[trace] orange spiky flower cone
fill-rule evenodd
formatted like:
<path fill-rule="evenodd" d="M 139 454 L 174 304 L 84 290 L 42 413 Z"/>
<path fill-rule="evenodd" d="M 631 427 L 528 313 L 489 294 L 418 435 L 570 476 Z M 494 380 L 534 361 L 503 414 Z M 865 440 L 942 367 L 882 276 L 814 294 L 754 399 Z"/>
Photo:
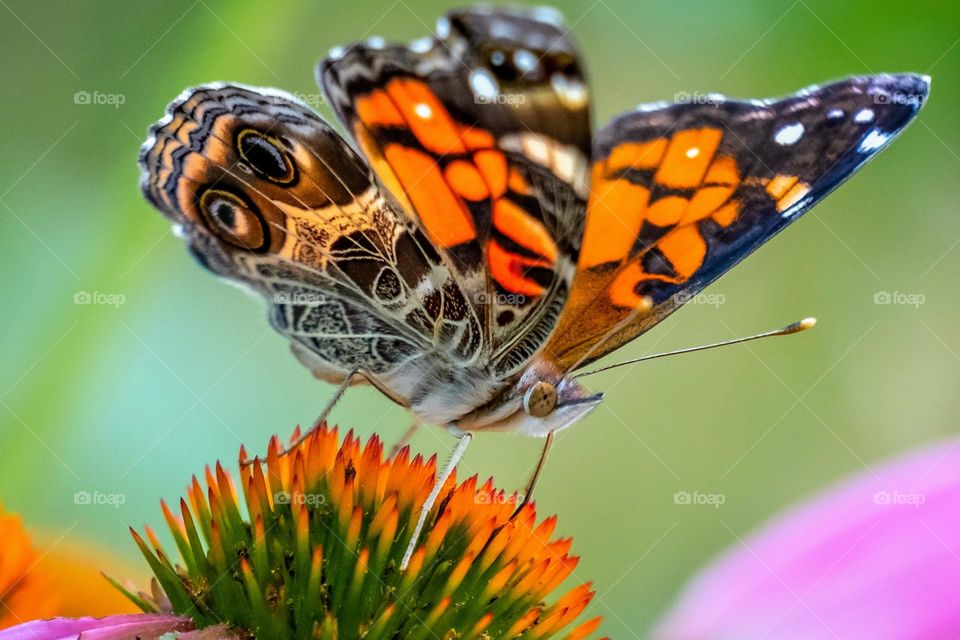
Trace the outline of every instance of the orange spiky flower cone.
<path fill-rule="evenodd" d="M 549 638 L 566 631 L 568 639 L 586 638 L 598 628 L 599 617 L 571 628 L 594 596 L 588 582 L 549 602 L 550 595 L 572 573 L 578 559 L 569 555 L 570 539 L 551 539 L 557 518 L 537 522 L 532 504 L 511 521 L 515 498 L 493 488 L 492 480 L 479 487 L 476 476 L 458 484 L 450 478 L 406 571 L 398 570 L 420 507 L 432 486 L 436 460 L 410 459 L 408 448 L 387 459 L 376 435 L 363 446 L 350 432 L 341 443 L 337 431 L 323 425 L 285 454 L 274 436 L 265 460 L 241 466 L 239 493 L 221 464 L 207 470 L 204 489 L 196 478 L 175 513 L 164 503 L 163 510 L 183 563 L 175 565 L 149 528 L 145 537 L 133 533 L 176 614 L 192 618 L 198 627 L 226 623 L 242 634 L 271 639 L 300 638 Z M 151 597 L 131 595 L 147 611 L 158 610 Z"/>

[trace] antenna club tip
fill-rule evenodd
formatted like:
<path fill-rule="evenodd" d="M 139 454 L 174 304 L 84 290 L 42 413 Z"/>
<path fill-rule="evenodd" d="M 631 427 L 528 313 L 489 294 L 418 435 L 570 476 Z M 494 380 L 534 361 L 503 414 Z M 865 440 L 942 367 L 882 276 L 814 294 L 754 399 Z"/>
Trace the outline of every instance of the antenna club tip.
<path fill-rule="evenodd" d="M 816 318 L 808 317 L 785 327 L 776 334 L 779 335 L 789 335 L 804 331 L 815 326 L 816 322 Z"/>

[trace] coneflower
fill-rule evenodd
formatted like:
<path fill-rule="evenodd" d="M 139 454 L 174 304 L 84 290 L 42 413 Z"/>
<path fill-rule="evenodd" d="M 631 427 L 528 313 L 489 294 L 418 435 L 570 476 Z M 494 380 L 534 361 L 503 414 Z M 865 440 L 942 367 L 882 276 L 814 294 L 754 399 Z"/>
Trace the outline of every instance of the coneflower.
<path fill-rule="evenodd" d="M 550 638 L 578 619 L 593 595 L 589 584 L 580 585 L 549 604 L 545 599 L 572 573 L 578 559 L 569 555 L 570 539 L 551 540 L 557 518 L 551 517 L 537 524 L 533 505 L 527 505 L 511 520 L 516 498 L 494 488 L 491 479 L 480 486 L 475 476 L 459 484 L 451 479 L 406 572 L 398 568 L 421 505 L 432 487 L 436 459 L 411 458 L 407 448 L 385 460 L 382 442 L 375 435 L 363 446 L 350 432 L 341 443 L 336 429 L 321 427 L 284 454 L 276 437 L 271 440 L 265 462 L 244 463 L 247 454 L 241 449 L 240 492 L 220 463 L 206 472 L 205 489 L 196 477 L 176 510 L 161 505 L 183 564 L 174 564 L 152 531 L 134 536 L 176 613 L 192 618 L 200 627 L 225 623 L 261 638 L 390 638 L 503 637 Z M 585 637 L 599 624 L 598 618 L 569 631 L 570 638 Z M 144 599 L 140 604 L 149 610 L 152 602 Z"/>

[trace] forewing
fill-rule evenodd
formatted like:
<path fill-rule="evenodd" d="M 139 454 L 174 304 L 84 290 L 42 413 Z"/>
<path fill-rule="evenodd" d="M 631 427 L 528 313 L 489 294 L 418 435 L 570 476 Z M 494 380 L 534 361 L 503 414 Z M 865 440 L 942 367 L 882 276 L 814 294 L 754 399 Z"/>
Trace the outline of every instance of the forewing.
<path fill-rule="evenodd" d="M 473 8 L 450 13 L 439 22 L 437 35 L 406 46 L 386 46 L 376 41 L 355 44 L 334 52 L 318 69 L 318 78 L 336 111 L 369 161 L 411 218 L 419 222 L 457 276 L 485 326 L 489 359 L 498 376 L 517 371 L 533 355 L 553 329 L 567 296 L 583 226 L 590 141 L 588 93 L 577 53 L 555 11 Z"/>
<path fill-rule="evenodd" d="M 544 355 L 566 371 L 599 358 L 646 331 L 806 211 L 860 168 L 911 121 L 928 95 L 928 79 L 914 75 L 854 77 L 776 101 L 737 101 L 705 95 L 699 104 L 652 105 L 616 118 L 596 137 L 586 227 L 571 297 Z"/>

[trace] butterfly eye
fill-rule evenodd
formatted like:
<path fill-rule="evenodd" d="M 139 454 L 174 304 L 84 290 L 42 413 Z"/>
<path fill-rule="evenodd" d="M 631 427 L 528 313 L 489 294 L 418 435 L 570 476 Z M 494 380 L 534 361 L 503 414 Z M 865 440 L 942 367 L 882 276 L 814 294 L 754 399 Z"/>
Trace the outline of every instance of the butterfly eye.
<path fill-rule="evenodd" d="M 269 245 L 269 232 L 265 222 L 260 213 L 238 195 L 219 189 L 209 189 L 200 198 L 200 207 L 209 228 L 220 239 L 239 248 L 257 252 L 264 251 Z"/>
<path fill-rule="evenodd" d="M 242 160 L 259 175 L 275 183 L 286 185 L 294 181 L 296 177 L 295 167 L 288 153 L 279 140 L 252 129 L 245 129 L 238 134 L 236 142 L 237 151 Z"/>
<path fill-rule="evenodd" d="M 555 385 L 542 381 L 538 381 L 525 392 L 523 400 L 523 406 L 526 413 L 531 416 L 541 418 L 548 416 L 555 408 L 557 404 L 557 391 Z"/>

